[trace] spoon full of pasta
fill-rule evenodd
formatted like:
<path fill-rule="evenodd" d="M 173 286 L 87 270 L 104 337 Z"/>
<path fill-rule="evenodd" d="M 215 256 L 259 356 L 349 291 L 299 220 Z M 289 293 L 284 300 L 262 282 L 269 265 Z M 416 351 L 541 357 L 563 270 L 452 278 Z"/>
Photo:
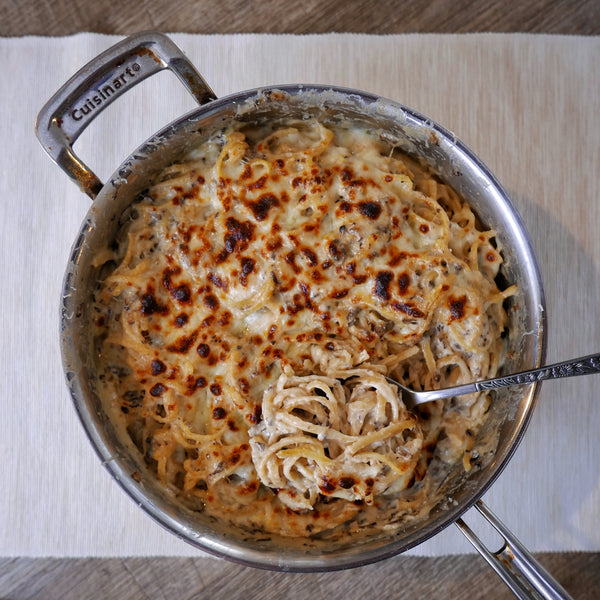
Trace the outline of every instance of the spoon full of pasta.
<path fill-rule="evenodd" d="M 517 373 L 476 382 L 437 390 L 421 391 L 414 391 L 390 377 L 385 376 L 389 382 L 399 387 L 402 399 L 407 408 L 410 409 L 418 405 L 432 401 L 449 398 L 455 396 L 492 390 L 498 388 L 531 383 L 545 380 L 576 376 L 596 373 L 600 373 L 600 352 L 554 364 Z"/>

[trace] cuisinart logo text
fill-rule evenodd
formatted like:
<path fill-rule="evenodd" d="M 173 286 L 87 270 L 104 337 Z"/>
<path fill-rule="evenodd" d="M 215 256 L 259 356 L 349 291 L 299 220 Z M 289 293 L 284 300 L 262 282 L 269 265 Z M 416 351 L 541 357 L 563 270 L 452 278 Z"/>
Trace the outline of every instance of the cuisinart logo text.
<path fill-rule="evenodd" d="M 133 63 L 113 79 L 112 82 L 105 84 L 95 90 L 96 93 L 92 96 L 87 98 L 83 104 L 71 110 L 70 115 L 75 121 L 79 121 L 96 109 L 106 101 L 118 90 L 130 83 L 134 79 L 141 70 L 141 66 L 137 63 Z"/>

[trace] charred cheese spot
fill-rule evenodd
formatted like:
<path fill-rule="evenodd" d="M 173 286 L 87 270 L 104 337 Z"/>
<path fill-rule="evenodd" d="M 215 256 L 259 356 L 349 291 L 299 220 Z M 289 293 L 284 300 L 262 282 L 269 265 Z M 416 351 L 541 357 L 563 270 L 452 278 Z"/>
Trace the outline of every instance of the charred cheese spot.
<path fill-rule="evenodd" d="M 241 273 L 239 277 L 241 285 L 246 286 L 248 282 L 248 276 L 254 271 L 255 267 L 255 262 L 253 259 L 246 257 L 241 257 L 240 261 L 241 263 Z"/>
<path fill-rule="evenodd" d="M 344 257 L 344 252 L 340 249 L 338 240 L 332 240 L 328 245 L 328 250 L 329 254 L 334 260 L 340 262 Z"/>
<path fill-rule="evenodd" d="M 213 311 L 217 310 L 219 307 L 219 302 L 215 295 L 211 294 L 207 294 L 203 299 L 203 302 L 206 307 Z"/>
<path fill-rule="evenodd" d="M 448 302 L 449 310 L 450 308 L 451 321 L 455 320 L 459 320 L 463 318 L 465 314 L 465 306 L 467 302 L 467 298 L 464 295 L 458 298 L 452 297 L 449 298 Z"/>
<path fill-rule="evenodd" d="M 283 246 L 283 242 L 281 237 L 280 236 L 276 236 L 274 237 L 269 239 L 267 242 L 266 246 L 269 251 L 274 252 L 278 250 Z"/>
<path fill-rule="evenodd" d="M 249 190 L 263 189 L 264 188 L 267 181 L 267 176 L 265 175 L 263 176 L 262 176 L 254 182 L 248 185 L 247 188 Z"/>
<path fill-rule="evenodd" d="M 191 391 L 195 391 L 196 389 L 200 389 L 206 387 L 207 385 L 207 381 L 205 377 L 201 376 L 195 378 L 192 376 L 190 376 L 190 382 L 193 382 L 193 389 L 190 390 L 190 385 L 188 385 L 188 390 Z"/>
<path fill-rule="evenodd" d="M 174 300 L 181 304 L 191 304 L 191 292 L 190 288 L 188 284 L 181 284 L 170 291 Z"/>
<path fill-rule="evenodd" d="M 179 337 L 174 343 L 166 347 L 171 352 L 183 354 L 186 354 L 189 350 L 194 344 L 198 336 L 198 332 L 194 330 L 190 335 L 184 336 Z"/>
<path fill-rule="evenodd" d="M 240 221 L 233 217 L 228 217 L 226 221 L 226 226 L 227 232 L 224 237 L 224 247 L 217 258 L 218 262 L 225 262 L 231 253 L 245 251 L 254 235 L 255 225 L 248 221 Z"/>
<path fill-rule="evenodd" d="M 169 311 L 168 307 L 158 301 L 151 286 L 148 286 L 146 293 L 141 298 L 140 305 L 141 303 L 140 311 L 145 316 L 149 316 L 155 314 L 166 315 Z"/>
<path fill-rule="evenodd" d="M 228 327 L 231 322 L 232 318 L 232 314 L 228 311 L 224 311 L 219 317 L 218 321 L 218 324 L 224 327 Z"/>
<path fill-rule="evenodd" d="M 222 407 L 218 406 L 220 407 L 215 407 L 212 412 L 212 418 L 216 420 L 221 420 L 225 418 L 227 414 L 226 410 Z"/>
<path fill-rule="evenodd" d="M 165 372 L 167 369 L 166 365 L 160 360 L 156 359 L 152 361 L 151 368 L 152 374 L 156 376 L 161 374 Z"/>
<path fill-rule="evenodd" d="M 253 173 L 252 168 L 250 164 L 246 164 L 243 171 L 240 176 L 240 180 L 241 178 L 242 180 L 251 178 Z"/>
<path fill-rule="evenodd" d="M 264 221 L 268 217 L 269 211 L 272 207 L 279 205 L 279 200 L 274 194 L 262 194 L 256 202 L 248 202 L 248 205 L 257 221 Z"/>
<path fill-rule="evenodd" d="M 301 250 L 302 255 L 304 256 L 306 260 L 308 265 L 312 267 L 316 266 L 318 262 L 318 259 L 316 254 L 312 249 L 304 247 Z"/>
<path fill-rule="evenodd" d="M 209 281 L 215 285 L 217 287 L 221 289 L 225 292 L 227 292 L 228 288 L 227 282 L 217 275 L 213 273 L 209 273 L 208 276 Z"/>
<path fill-rule="evenodd" d="M 180 328 L 184 326 L 188 321 L 189 320 L 189 316 L 185 313 L 180 313 L 175 319 L 174 323 L 175 327 Z"/>
<path fill-rule="evenodd" d="M 425 317 L 425 313 L 418 308 L 414 304 L 408 303 L 392 303 L 392 307 L 394 310 L 405 314 L 412 318 L 421 319 Z"/>
<path fill-rule="evenodd" d="M 350 184 L 354 176 L 353 170 L 349 167 L 345 167 L 341 170 L 340 175 L 341 179 L 344 184 Z"/>
<path fill-rule="evenodd" d="M 166 386 L 159 382 L 150 388 L 150 395 L 154 397 L 158 397 L 162 395 L 167 389 Z"/>
<path fill-rule="evenodd" d="M 260 422 L 262 415 L 262 408 L 260 405 L 256 405 L 252 410 L 252 414 L 249 417 L 249 421 L 254 425 L 255 425 Z"/>
<path fill-rule="evenodd" d="M 290 266 L 295 273 L 298 274 L 302 272 L 302 268 L 295 263 L 297 255 L 295 251 L 291 251 L 285 255 L 284 259 Z"/>
<path fill-rule="evenodd" d="M 406 295 L 410 284 L 410 277 L 408 273 L 404 272 L 398 276 L 398 286 L 400 295 Z"/>
<path fill-rule="evenodd" d="M 348 477 L 341 477 L 339 481 L 339 486 L 344 489 L 348 489 L 352 488 L 352 486 L 356 484 L 356 482 L 354 478 L 350 476 L 346 476 Z"/>
<path fill-rule="evenodd" d="M 386 301 L 390 299 L 390 294 L 389 290 L 391 282 L 393 278 L 393 273 L 389 271 L 384 271 L 377 274 L 375 281 L 375 285 L 373 291 L 374 295 L 381 299 L 381 300 Z"/>
<path fill-rule="evenodd" d="M 175 301 L 181 304 L 191 304 L 191 291 L 189 285 L 185 282 L 178 285 L 173 283 L 173 276 L 181 275 L 181 267 L 175 267 L 171 268 L 169 267 L 163 271 L 162 278 L 162 284 L 165 290 L 167 290 Z"/>
<path fill-rule="evenodd" d="M 239 388 L 242 393 L 246 395 L 250 392 L 250 385 L 247 379 L 245 378 L 240 378 L 238 381 Z"/>
<path fill-rule="evenodd" d="M 365 202 L 359 202 L 358 209 L 360 214 L 370 219 L 374 220 L 378 219 L 382 211 L 382 207 L 379 203 L 372 201 L 367 201 Z"/>
<path fill-rule="evenodd" d="M 324 475 L 321 479 L 321 483 L 319 487 L 323 494 L 331 494 L 335 489 L 338 483 L 333 479 Z"/>

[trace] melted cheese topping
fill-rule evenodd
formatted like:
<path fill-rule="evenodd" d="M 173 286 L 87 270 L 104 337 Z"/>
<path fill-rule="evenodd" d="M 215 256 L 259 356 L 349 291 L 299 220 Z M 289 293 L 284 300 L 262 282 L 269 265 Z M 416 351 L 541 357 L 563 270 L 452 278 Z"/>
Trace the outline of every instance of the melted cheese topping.
<path fill-rule="evenodd" d="M 409 414 L 385 374 L 417 389 L 437 388 L 493 376 L 501 360 L 506 316 L 501 304 L 515 289 L 499 290 L 494 280 L 502 261 L 494 231 L 481 230 L 471 209 L 448 187 L 372 133 L 347 126 L 327 126 L 313 120 L 219 134 L 168 169 L 132 209 L 117 243 L 96 261 L 116 265 L 100 285 L 94 311 L 99 352 L 100 392 L 115 419 L 120 419 L 157 478 L 189 504 L 248 530 L 295 536 L 389 526 L 426 513 L 437 502 L 439 483 L 457 462 L 471 469 L 473 439 L 491 399 L 481 393 L 429 404 Z"/>

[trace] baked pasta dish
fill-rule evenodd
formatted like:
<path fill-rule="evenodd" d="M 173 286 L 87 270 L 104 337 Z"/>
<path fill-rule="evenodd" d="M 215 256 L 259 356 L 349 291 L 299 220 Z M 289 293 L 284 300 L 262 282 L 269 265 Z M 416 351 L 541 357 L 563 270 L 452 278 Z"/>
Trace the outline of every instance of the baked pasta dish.
<path fill-rule="evenodd" d="M 502 258 L 495 232 L 482 227 L 466 202 L 420 164 L 398 152 L 376 132 L 346 123 L 328 124 L 310 119 L 262 127 L 242 125 L 220 132 L 165 170 L 124 217 L 119 238 L 95 260 L 103 275 L 94 296 L 93 319 L 99 370 L 99 392 L 113 418 L 119 421 L 159 481 L 186 504 L 246 530 L 291 537 L 330 536 L 373 528 L 391 530 L 426 514 L 438 499 L 445 475 L 455 467 L 470 470 L 478 459 L 473 441 L 492 399 L 484 392 L 431 403 L 409 412 L 387 375 L 415 389 L 435 389 L 495 376 L 502 359 L 507 318 L 503 303 L 516 289 L 496 285 Z"/>

